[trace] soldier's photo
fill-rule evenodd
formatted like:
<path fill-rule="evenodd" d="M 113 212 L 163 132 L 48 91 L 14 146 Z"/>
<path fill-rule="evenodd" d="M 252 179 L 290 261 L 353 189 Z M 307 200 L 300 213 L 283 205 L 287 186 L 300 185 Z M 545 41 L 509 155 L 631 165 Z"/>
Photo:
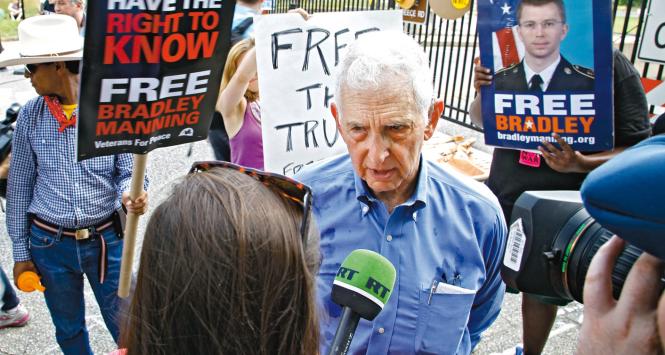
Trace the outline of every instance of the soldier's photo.
<path fill-rule="evenodd" d="M 562 42 L 566 39 L 570 29 L 566 14 L 566 10 L 562 0 L 522 0 L 517 6 L 515 17 L 517 24 L 515 28 L 517 45 L 521 53 L 521 60 L 496 71 L 495 76 L 495 90 L 502 91 L 555 92 L 560 91 L 594 91 L 594 70 L 571 62 L 561 53 Z"/>

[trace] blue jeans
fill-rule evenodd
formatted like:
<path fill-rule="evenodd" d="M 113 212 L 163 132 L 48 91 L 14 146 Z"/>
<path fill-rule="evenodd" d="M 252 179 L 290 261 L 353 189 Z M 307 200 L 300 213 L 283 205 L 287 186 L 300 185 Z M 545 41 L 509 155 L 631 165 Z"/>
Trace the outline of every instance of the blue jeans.
<path fill-rule="evenodd" d="M 85 322 L 85 312 L 83 276 L 85 274 L 93 291 L 105 323 L 113 338 L 117 344 L 119 334 L 118 319 L 120 300 L 117 294 L 123 243 L 113 228 L 108 228 L 101 233 L 107 245 L 108 263 L 106 278 L 103 284 L 99 284 L 99 262 L 101 243 L 99 235 L 93 235 L 85 241 L 44 230 L 32 224 L 30 230 L 30 249 L 33 262 L 41 274 L 42 282 L 46 289 L 44 296 L 56 329 L 56 339 L 64 354 L 92 354 Z"/>
<path fill-rule="evenodd" d="M 0 268 L 0 293 L 2 297 L 0 299 L 0 310 L 5 311 L 15 308 L 19 304 L 19 300 L 17 297 L 12 284 L 11 283 L 2 268 Z"/>

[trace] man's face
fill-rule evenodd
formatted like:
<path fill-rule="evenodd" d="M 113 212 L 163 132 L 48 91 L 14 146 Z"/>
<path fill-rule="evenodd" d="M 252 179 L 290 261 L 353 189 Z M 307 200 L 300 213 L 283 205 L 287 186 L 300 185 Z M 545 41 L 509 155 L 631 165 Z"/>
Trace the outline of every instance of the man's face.
<path fill-rule="evenodd" d="M 38 95 L 42 96 L 45 95 L 53 95 L 58 84 L 58 80 L 57 76 L 55 63 L 43 63 L 41 64 L 34 64 L 27 66 L 31 69 L 25 71 L 24 76 L 30 79 L 32 85 L 35 89 Z"/>
<path fill-rule="evenodd" d="M 75 17 L 77 13 L 81 12 L 83 10 L 81 4 L 75 4 L 70 0 L 55 0 L 55 11 L 57 14 L 61 14 L 70 16 Z"/>
<path fill-rule="evenodd" d="M 434 131 L 438 117 L 426 125 L 422 114 L 418 112 L 416 104 L 408 92 L 400 91 L 400 84 L 394 83 L 391 88 L 377 91 L 356 91 L 349 89 L 342 89 L 342 107 L 332 106 L 333 114 L 336 118 L 341 135 L 346 144 L 356 172 L 367 184 L 378 199 L 398 200 L 405 201 L 410 196 L 419 168 L 419 159 L 423 141 L 430 138 Z"/>
<path fill-rule="evenodd" d="M 518 33 L 525 47 L 527 54 L 532 57 L 544 59 L 559 56 L 560 44 L 565 37 L 568 31 L 568 26 L 563 21 L 559 8 L 553 2 L 540 6 L 523 5 L 521 16 L 519 20 Z"/>

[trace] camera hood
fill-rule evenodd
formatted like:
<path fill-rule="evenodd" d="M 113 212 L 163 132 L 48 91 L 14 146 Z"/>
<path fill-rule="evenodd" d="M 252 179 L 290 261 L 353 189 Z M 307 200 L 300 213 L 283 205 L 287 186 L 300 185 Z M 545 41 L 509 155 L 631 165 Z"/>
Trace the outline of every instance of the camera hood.
<path fill-rule="evenodd" d="M 630 243 L 653 255 L 665 260 L 665 135 L 660 135 L 646 140 L 623 152 L 591 172 L 582 184 L 581 193 L 584 205 L 589 214 L 604 227 Z"/>

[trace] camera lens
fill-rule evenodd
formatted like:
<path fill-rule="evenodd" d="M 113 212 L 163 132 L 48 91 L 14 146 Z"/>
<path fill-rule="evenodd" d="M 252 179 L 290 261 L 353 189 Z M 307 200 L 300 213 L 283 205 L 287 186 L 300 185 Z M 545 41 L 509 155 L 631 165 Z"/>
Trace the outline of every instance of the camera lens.
<path fill-rule="evenodd" d="M 585 279 L 591 260 L 601 246 L 612 237 L 613 233 L 604 228 L 591 217 L 585 209 L 582 208 L 566 222 L 554 240 L 553 248 L 562 250 L 560 263 L 561 267 L 560 272 L 556 274 L 561 276 L 552 279 L 552 287 L 556 289 L 558 294 L 577 301 L 583 303 L 583 288 Z M 614 297 L 618 298 L 628 273 L 630 269 L 642 252 L 638 247 L 628 245 L 620 255 L 612 272 L 612 280 Z"/>
<path fill-rule="evenodd" d="M 582 302 L 585 277 L 592 258 L 603 244 L 614 234 L 596 222 L 583 207 L 579 193 L 575 191 L 527 191 L 517 200 L 512 213 L 509 236 L 506 247 L 502 269 L 502 277 L 509 287 L 524 292 L 567 300 L 575 300 Z M 614 297 L 618 298 L 629 271 L 643 250 L 629 244 L 620 255 L 612 273 Z"/>

